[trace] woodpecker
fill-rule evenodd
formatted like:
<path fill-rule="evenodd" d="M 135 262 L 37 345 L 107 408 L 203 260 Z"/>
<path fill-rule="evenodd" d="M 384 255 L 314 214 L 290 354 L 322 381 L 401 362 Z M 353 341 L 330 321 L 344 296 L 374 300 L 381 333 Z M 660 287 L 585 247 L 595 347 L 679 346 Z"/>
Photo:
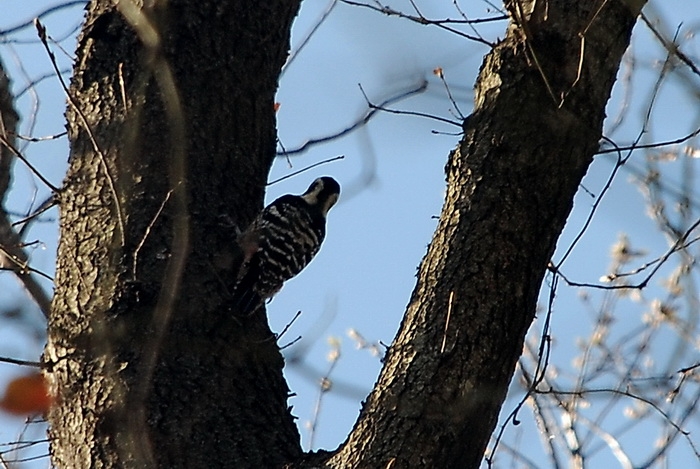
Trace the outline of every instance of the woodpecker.
<path fill-rule="evenodd" d="M 302 195 L 288 194 L 280 197 L 267 206 L 237 239 L 243 253 L 243 259 L 233 294 L 235 308 L 242 313 L 252 312 L 265 300 L 271 297 L 280 290 L 284 282 L 295 276 L 309 263 L 319 250 L 325 235 L 327 213 L 339 199 L 340 187 L 335 179 L 325 176 L 316 179 Z"/>

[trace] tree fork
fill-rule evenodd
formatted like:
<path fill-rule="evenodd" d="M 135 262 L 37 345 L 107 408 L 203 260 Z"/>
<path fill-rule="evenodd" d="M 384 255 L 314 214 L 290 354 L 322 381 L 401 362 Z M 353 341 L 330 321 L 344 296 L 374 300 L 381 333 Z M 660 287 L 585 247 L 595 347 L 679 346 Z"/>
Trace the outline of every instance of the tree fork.
<path fill-rule="evenodd" d="M 52 366 L 48 375 L 59 400 L 50 413 L 53 463 L 58 467 L 273 467 L 303 461 L 297 431 L 287 407 L 287 387 L 281 375 L 282 359 L 263 315 L 233 318 L 226 302 L 236 269 L 235 226 L 244 227 L 261 206 L 265 182 L 275 151 L 274 91 L 288 47 L 289 28 L 300 2 L 291 0 L 270 2 L 170 0 L 139 11 L 158 36 L 150 46 L 135 20 L 106 0 L 91 2 L 80 41 L 70 98 L 77 104 L 67 112 L 71 145 L 70 167 L 61 196 L 61 229 L 55 294 L 45 357 Z M 475 111 L 464 124 L 465 136 L 446 164 L 448 189 L 438 228 L 422 265 L 401 329 L 388 353 L 382 373 L 346 443 L 326 462 L 331 468 L 478 467 L 495 423 L 535 308 L 543 274 L 572 205 L 573 196 L 598 147 L 606 103 L 642 1 L 507 1 L 512 20 L 506 36 L 485 59 L 477 84 Z M 169 101 L 154 69 L 154 59 L 163 60 L 172 72 L 186 136 L 168 118 Z M 177 163 L 175 141 L 187 142 L 186 164 L 179 179 L 171 166 Z M 177 296 L 164 324 L 152 318 L 168 293 Z M 174 250 L 183 216 L 188 218 L 189 246 Z M 181 278 L 163 281 L 174 257 L 185 260 Z M 172 201 L 185 190 L 186 214 Z M 317 462 L 328 454 L 306 455 Z"/>

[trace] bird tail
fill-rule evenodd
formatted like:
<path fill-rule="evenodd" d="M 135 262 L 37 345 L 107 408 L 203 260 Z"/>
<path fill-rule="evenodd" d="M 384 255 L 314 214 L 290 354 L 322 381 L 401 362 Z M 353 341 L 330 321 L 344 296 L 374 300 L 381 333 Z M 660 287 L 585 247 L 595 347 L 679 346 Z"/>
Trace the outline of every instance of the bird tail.
<path fill-rule="evenodd" d="M 241 279 L 236 284 L 232 297 L 232 306 L 235 311 L 243 315 L 252 313 L 264 302 L 260 295 L 256 292 L 254 287 L 257 280 L 257 276 L 253 269 L 249 269 Z"/>

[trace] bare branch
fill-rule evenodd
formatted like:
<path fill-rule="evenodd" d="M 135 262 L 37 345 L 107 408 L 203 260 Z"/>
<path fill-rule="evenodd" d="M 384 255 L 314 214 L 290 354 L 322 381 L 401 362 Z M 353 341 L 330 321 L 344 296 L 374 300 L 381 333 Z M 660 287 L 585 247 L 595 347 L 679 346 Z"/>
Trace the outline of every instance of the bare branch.
<path fill-rule="evenodd" d="M 6 357 L 0 356 L 0 362 L 12 364 L 22 366 L 27 366 L 31 367 L 42 368 L 46 366 L 45 364 L 38 362 L 22 360 Z"/>
<path fill-rule="evenodd" d="M 89 2 L 86 0 L 73 0 L 71 1 L 65 1 L 48 8 L 32 16 L 32 18 L 14 26 L 1 30 L 0 31 L 0 36 L 10 35 L 24 29 L 31 27 L 34 23 L 35 18 L 41 19 L 54 13 L 59 11 L 79 5 L 85 5 Z"/>
<path fill-rule="evenodd" d="M 369 110 L 347 127 L 340 131 L 330 135 L 308 140 L 299 146 L 290 150 L 285 149 L 277 151 L 277 156 L 289 156 L 301 154 L 314 146 L 334 140 L 344 136 L 354 131 L 363 126 L 372 119 L 379 110 L 383 110 L 384 106 L 394 103 L 414 95 L 421 93 L 427 89 L 428 84 L 427 80 L 423 80 L 420 84 L 387 99 L 375 106 L 370 106 Z"/>
<path fill-rule="evenodd" d="M 321 161 L 307 166 L 301 169 L 267 183 L 267 186 L 270 186 L 297 175 L 307 171 L 321 165 L 333 162 L 344 159 L 346 155 L 341 155 L 327 159 Z"/>
<path fill-rule="evenodd" d="M 284 75 L 285 72 L 298 56 L 329 16 L 338 3 L 338 0 L 330 0 L 328 5 L 314 24 L 310 30 L 303 38 L 298 45 L 290 54 L 281 71 L 280 78 Z"/>
<path fill-rule="evenodd" d="M 563 279 L 569 286 L 594 288 L 606 290 L 637 289 L 641 290 L 646 287 L 649 282 L 664 263 L 675 253 L 684 249 L 700 240 L 700 236 L 694 238 L 689 241 L 688 239 L 690 235 L 700 224 L 700 219 L 698 219 L 682 234 L 663 255 L 656 259 L 647 263 L 635 270 L 628 273 L 616 274 L 610 274 L 607 278 L 611 281 L 627 276 L 633 275 L 644 270 L 653 265 L 654 267 L 650 273 L 641 281 L 635 284 L 612 284 L 608 285 L 573 281 L 566 277 L 557 266 L 552 263 L 548 266 L 548 269 Z"/>
<path fill-rule="evenodd" d="M 2 202 L 9 186 L 12 163 L 15 156 L 25 163 L 30 170 L 54 191 L 58 190 L 46 180 L 20 153 L 14 146 L 10 136 L 15 132 L 18 117 L 13 107 L 11 95 L 9 89 L 9 81 L 5 75 L 2 67 L 0 64 L 0 269 L 12 271 L 22 284 L 29 295 L 39 307 L 47 318 L 50 310 L 51 299 L 44 289 L 30 273 L 34 272 L 44 274 L 28 266 L 28 258 L 19 234 L 15 232 Z"/>
<path fill-rule="evenodd" d="M 402 115 L 407 115 L 428 118 L 440 122 L 450 124 L 457 127 L 461 127 L 463 123 L 454 121 L 430 114 L 419 112 L 411 111 L 397 110 L 386 108 L 384 103 L 377 105 L 371 102 L 360 83 L 358 85 L 367 103 L 368 107 L 372 110 L 377 110 L 393 114 Z"/>
<path fill-rule="evenodd" d="M 599 150 L 595 155 L 610 153 L 614 153 L 622 151 L 630 151 L 640 149 L 660 148 L 665 146 L 674 145 L 686 142 L 699 135 L 700 135 L 700 127 L 692 132 L 684 136 L 677 139 L 664 141 L 648 144 L 640 144 L 634 143 L 628 146 L 616 146 L 613 148 Z"/>
<path fill-rule="evenodd" d="M 55 186 L 46 178 L 42 175 L 40 171 L 33 166 L 28 160 L 10 141 L 6 136 L 0 134 L 0 144 L 4 145 L 12 154 L 23 162 L 27 168 L 53 192 L 56 193 L 60 192 L 60 189 Z"/>
<path fill-rule="evenodd" d="M 452 24 L 468 24 L 472 25 L 482 23 L 486 23 L 506 20 L 509 16 L 505 15 L 489 18 L 475 19 L 471 20 L 467 19 L 447 19 L 439 20 L 429 19 L 423 16 L 418 11 L 418 16 L 404 13 L 387 6 L 377 3 L 377 5 L 372 5 L 365 3 L 348 0 L 341 0 L 343 3 L 354 6 L 367 8 L 379 12 L 388 16 L 394 16 L 410 20 L 422 25 L 432 25 L 449 32 L 465 38 L 471 40 L 493 47 L 495 45 L 480 36 L 472 36 L 447 25 Z"/>
<path fill-rule="evenodd" d="M 641 19 L 668 52 L 671 55 L 677 58 L 687 66 L 688 66 L 693 73 L 700 76 L 700 69 L 686 54 L 682 52 L 677 44 L 673 41 L 669 40 L 662 35 L 656 26 L 654 26 L 647 16 L 643 13 L 641 13 Z"/>

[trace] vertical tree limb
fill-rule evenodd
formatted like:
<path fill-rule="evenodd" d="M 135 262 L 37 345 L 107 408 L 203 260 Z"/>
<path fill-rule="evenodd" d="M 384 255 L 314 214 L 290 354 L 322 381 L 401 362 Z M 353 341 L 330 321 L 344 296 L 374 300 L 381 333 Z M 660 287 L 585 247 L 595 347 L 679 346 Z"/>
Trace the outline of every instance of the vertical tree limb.
<path fill-rule="evenodd" d="M 379 380 L 364 406 L 358 422 L 341 450 L 329 460 L 332 468 L 479 467 L 523 345 L 524 336 L 533 319 L 541 282 L 579 185 L 598 147 L 606 103 L 638 13 L 621 1 L 581 2 L 566 0 L 505 2 L 512 16 L 507 35 L 484 60 L 476 87 L 474 113 L 464 121 L 464 138 L 447 162 L 447 194 L 438 226 L 418 274 L 418 280 L 398 335 L 389 351 Z"/>
<path fill-rule="evenodd" d="M 254 3 L 238 0 L 149 2 L 145 8 L 134 2 L 91 1 L 78 45 L 76 66 L 70 92 L 76 108 L 69 109 L 70 165 L 61 200 L 61 224 L 55 301 L 45 356 L 54 364 L 50 379 L 61 403 L 50 414 L 53 462 L 60 467 L 275 467 L 302 454 L 297 430 L 287 405 L 288 389 L 282 375 L 283 361 L 263 313 L 235 318 L 229 301 L 237 270 L 236 226 L 246 226 L 261 206 L 268 171 L 275 156 L 274 96 L 278 77 L 288 51 L 289 29 L 300 2 L 294 0 Z M 105 180 L 101 157 L 115 182 L 116 201 Z M 124 213 L 124 242 L 116 222 L 117 201 Z"/>

